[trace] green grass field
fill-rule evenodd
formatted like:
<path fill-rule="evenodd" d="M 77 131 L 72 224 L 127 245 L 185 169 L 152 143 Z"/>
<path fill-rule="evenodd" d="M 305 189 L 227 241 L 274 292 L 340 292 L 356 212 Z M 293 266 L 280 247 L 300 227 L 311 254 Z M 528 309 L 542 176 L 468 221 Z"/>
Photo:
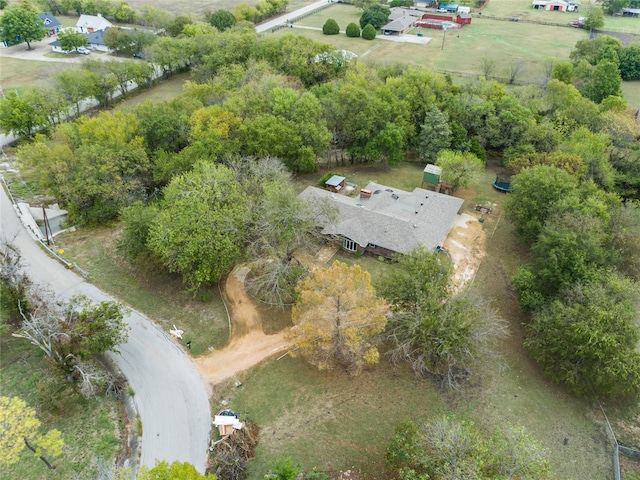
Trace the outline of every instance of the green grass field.
<path fill-rule="evenodd" d="M 119 111 L 126 111 L 131 110 L 137 106 L 149 100 L 156 102 L 170 100 L 181 94 L 183 90 L 183 86 L 186 81 L 190 79 L 190 73 L 185 73 L 176 75 L 167 80 L 163 80 L 152 88 L 139 91 L 133 90 L 126 99 L 118 103 L 114 110 Z"/>
<path fill-rule="evenodd" d="M 17 89 L 19 93 L 26 85 L 46 85 L 51 79 L 51 75 L 69 68 L 69 65 L 63 63 L 39 61 L 23 60 L 5 57 L 0 55 L 0 85 L 5 93 L 11 89 Z"/>
<path fill-rule="evenodd" d="M 56 428 L 61 432 L 65 443 L 62 456 L 48 459 L 57 469 L 49 470 L 44 463 L 25 448 L 17 463 L 9 466 L 0 463 L 0 478 L 7 479 L 43 480 L 56 479 L 86 479 L 97 478 L 97 461 L 110 465 L 123 444 L 124 421 L 120 402 L 108 397 L 86 400 L 66 386 L 64 382 L 39 388 L 43 381 L 51 375 L 51 367 L 47 364 L 41 351 L 31 345 L 25 340 L 3 335 L 0 339 L 0 372 L 1 396 L 19 396 L 31 407 L 36 409 L 38 417 L 42 423 L 41 432 Z M 62 412 L 58 414 L 49 413 L 46 408 L 52 396 L 62 405 Z M 48 393 L 42 390 L 52 387 L 66 389 L 58 393 Z"/>
<path fill-rule="evenodd" d="M 257 1 L 235 0 L 135 0 L 131 0 L 127 2 L 132 8 L 139 11 L 144 5 L 152 5 L 157 8 L 170 11 L 176 14 L 183 14 L 191 12 L 197 15 L 202 14 L 208 11 L 212 12 L 219 9 L 233 10 L 233 8 L 242 3 L 253 5 L 257 4 Z M 291 11 L 313 2 L 309 0 L 290 0 L 286 10 Z"/>
<path fill-rule="evenodd" d="M 385 63 L 404 63 L 470 74 L 480 74 L 482 57 L 487 57 L 495 60 L 497 67 L 496 76 L 506 76 L 506 71 L 511 61 L 521 61 L 527 65 L 520 80 L 537 83 L 542 78 L 543 63 L 546 58 L 568 59 L 570 52 L 577 41 L 588 37 L 587 32 L 580 29 L 511 22 L 502 22 L 480 18 L 474 18 L 472 24 L 458 30 L 448 31 L 442 49 L 444 32 L 432 29 L 417 29 L 410 33 L 415 34 L 419 31 L 433 40 L 426 45 L 420 45 L 387 41 L 380 38 L 370 41 L 349 38 L 344 35 L 327 36 L 318 31 L 299 29 L 293 29 L 294 34 L 304 35 L 319 41 L 334 44 L 337 48 L 350 50 L 359 55 L 375 48 L 361 58 L 364 60 Z M 345 5 L 337 5 L 300 20 L 296 25 L 315 27 L 321 27 L 328 18 L 334 18 L 343 30 L 350 21 L 358 21 L 360 12 L 356 7 Z M 276 34 L 291 34 L 291 29 L 281 29 Z"/>

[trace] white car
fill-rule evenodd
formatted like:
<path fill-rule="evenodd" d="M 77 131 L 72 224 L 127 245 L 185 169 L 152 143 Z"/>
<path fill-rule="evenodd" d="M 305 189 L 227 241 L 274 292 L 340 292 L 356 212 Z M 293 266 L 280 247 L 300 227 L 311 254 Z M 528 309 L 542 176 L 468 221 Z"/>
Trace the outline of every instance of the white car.
<path fill-rule="evenodd" d="M 88 55 L 91 53 L 90 50 L 84 47 L 78 47 L 77 46 L 76 51 L 79 54 Z"/>

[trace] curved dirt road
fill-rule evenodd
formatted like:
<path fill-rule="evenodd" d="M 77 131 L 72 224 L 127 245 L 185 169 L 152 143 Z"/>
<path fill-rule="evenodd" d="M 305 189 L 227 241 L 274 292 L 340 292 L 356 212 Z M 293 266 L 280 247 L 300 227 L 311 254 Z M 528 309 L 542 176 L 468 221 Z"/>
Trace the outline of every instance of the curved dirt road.
<path fill-rule="evenodd" d="M 138 312 L 133 311 L 125 318 L 131 328 L 128 343 L 119 346 L 120 354 L 109 354 L 126 376 L 135 394 L 133 399 L 138 409 L 143 427 L 141 465 L 152 466 L 157 460 L 189 462 L 203 473 L 206 465 L 211 419 L 207 391 L 197 371 L 183 350 L 170 339 L 167 334 Z M 81 293 L 96 301 L 113 300 L 104 293 L 44 253 L 26 232 L 4 190 L 0 185 L 0 220 L 2 236 L 20 249 L 26 269 L 34 283 L 47 287 L 64 298 Z"/>
<path fill-rule="evenodd" d="M 226 300 L 229 306 L 232 323 L 231 337 L 230 341 L 226 346 L 207 355 L 196 358 L 194 362 L 199 371 L 202 378 L 208 383 L 210 387 L 245 370 L 259 363 L 270 356 L 285 349 L 288 343 L 284 338 L 284 332 L 271 335 L 264 335 L 262 328 L 262 323 L 259 314 L 244 288 L 244 280 L 249 270 L 248 267 L 240 267 L 233 270 L 227 278 L 225 286 Z"/>

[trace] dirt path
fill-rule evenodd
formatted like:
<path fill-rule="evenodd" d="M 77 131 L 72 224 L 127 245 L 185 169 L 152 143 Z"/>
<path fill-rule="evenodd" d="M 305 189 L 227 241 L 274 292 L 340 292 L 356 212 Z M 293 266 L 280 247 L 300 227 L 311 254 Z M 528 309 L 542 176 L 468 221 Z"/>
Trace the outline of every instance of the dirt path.
<path fill-rule="evenodd" d="M 223 348 L 201 357 L 195 358 L 194 362 L 203 379 L 210 389 L 214 385 L 239 373 L 259 363 L 270 356 L 285 349 L 288 344 L 284 338 L 284 332 L 272 335 L 264 335 L 262 327 L 262 323 L 259 313 L 244 289 L 244 279 L 249 271 L 248 267 L 238 267 L 227 278 L 225 286 L 225 295 L 229 308 L 232 321 L 230 342 Z"/>
<path fill-rule="evenodd" d="M 477 217 L 464 213 L 459 216 L 447 237 L 443 245 L 445 250 L 450 256 L 454 264 L 454 271 L 452 276 L 453 292 L 458 293 L 464 289 L 474 276 L 486 251 L 486 242 L 487 236 L 482 223 L 479 222 Z"/>

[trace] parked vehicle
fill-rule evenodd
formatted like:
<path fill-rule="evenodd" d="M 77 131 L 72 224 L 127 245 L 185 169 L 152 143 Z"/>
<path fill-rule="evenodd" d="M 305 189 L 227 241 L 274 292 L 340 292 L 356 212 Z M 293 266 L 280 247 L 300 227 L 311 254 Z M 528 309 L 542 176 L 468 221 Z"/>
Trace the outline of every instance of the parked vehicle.
<path fill-rule="evenodd" d="M 575 28 L 583 28 L 584 26 L 585 17 L 580 17 L 580 18 L 571 22 L 570 25 L 571 26 Z"/>
<path fill-rule="evenodd" d="M 79 54 L 88 55 L 92 52 L 90 50 L 85 47 L 78 47 L 77 46 L 76 51 Z"/>

